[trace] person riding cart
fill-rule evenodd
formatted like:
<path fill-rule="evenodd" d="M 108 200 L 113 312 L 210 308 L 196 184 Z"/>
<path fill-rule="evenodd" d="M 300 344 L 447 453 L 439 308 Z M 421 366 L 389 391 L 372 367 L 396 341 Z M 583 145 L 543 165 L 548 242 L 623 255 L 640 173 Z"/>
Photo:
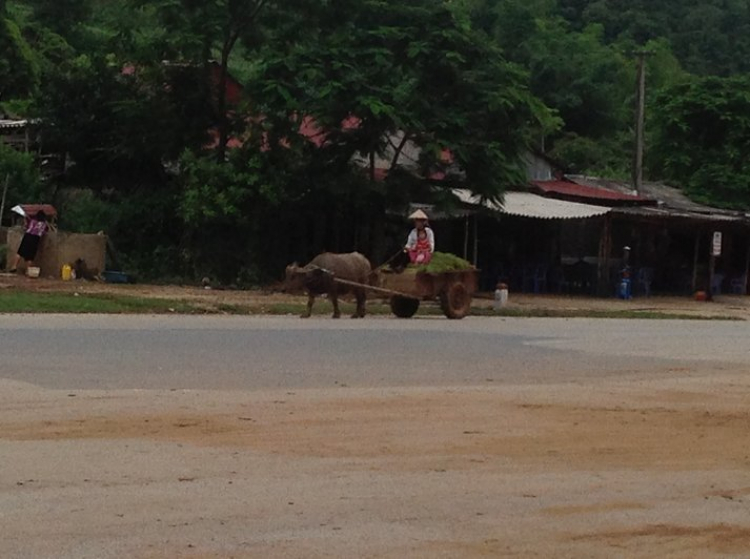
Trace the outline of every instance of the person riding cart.
<path fill-rule="evenodd" d="M 409 254 L 409 259 L 412 264 L 426 265 L 431 261 L 435 248 L 435 239 L 433 231 L 428 225 L 428 217 L 424 211 L 418 209 L 408 217 L 414 221 L 414 227 L 409 234 L 404 250 Z"/>

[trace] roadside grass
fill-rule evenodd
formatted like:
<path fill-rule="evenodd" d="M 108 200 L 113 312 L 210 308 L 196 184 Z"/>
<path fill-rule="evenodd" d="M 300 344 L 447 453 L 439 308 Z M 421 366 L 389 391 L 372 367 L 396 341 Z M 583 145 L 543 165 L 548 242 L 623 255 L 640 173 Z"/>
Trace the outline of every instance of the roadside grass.
<path fill-rule="evenodd" d="M 0 313 L 59 313 L 108 314 L 217 314 L 244 315 L 300 315 L 306 310 L 306 303 L 300 302 L 238 304 L 197 302 L 173 299 L 140 297 L 130 295 L 34 292 L 12 290 L 0 291 Z M 742 318 L 729 316 L 712 316 L 643 309 L 594 310 L 584 309 L 508 308 L 497 311 L 488 307 L 474 307 L 471 312 L 472 316 L 488 317 L 637 319 L 724 320 L 742 321 Z M 368 302 L 367 314 L 377 316 L 392 316 L 389 303 L 373 300 Z M 424 301 L 415 317 L 442 316 L 442 311 L 436 303 Z M 313 307 L 313 316 L 332 315 L 332 306 L 329 300 L 320 298 Z M 340 309 L 343 317 L 349 317 L 355 310 L 354 303 L 340 302 Z"/>
<path fill-rule="evenodd" d="M 80 313 L 91 314 L 95 313 L 108 314 L 166 314 L 170 313 L 191 314 L 198 314 L 206 311 L 182 301 L 163 299 L 153 299 L 127 296 L 102 294 L 54 293 L 39 293 L 19 291 L 0 292 L 0 313 Z"/>
<path fill-rule="evenodd" d="M 609 310 L 579 309 L 546 309 L 542 308 L 526 309 L 507 308 L 498 311 L 488 308 L 472 308 L 472 316 L 479 316 L 518 317 L 525 318 L 587 318 L 610 319 L 641 319 L 672 320 L 710 320 L 733 321 L 745 321 L 742 317 L 724 315 L 703 315 L 652 310 L 625 309 Z"/>

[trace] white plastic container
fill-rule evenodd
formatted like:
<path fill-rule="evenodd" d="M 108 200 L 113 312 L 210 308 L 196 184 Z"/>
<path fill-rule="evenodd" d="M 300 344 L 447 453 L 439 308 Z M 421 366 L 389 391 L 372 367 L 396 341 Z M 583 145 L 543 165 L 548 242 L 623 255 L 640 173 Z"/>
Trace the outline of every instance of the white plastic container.
<path fill-rule="evenodd" d="M 494 310 L 499 311 L 507 305 L 508 299 L 508 288 L 504 284 L 496 289 L 494 293 Z"/>

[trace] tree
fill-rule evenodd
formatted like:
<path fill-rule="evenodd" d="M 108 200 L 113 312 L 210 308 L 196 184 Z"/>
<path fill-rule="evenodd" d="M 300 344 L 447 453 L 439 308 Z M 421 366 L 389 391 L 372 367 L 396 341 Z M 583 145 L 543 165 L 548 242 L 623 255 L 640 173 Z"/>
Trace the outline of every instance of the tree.
<path fill-rule="evenodd" d="M 204 68 L 204 78 L 208 84 L 211 79 L 208 63 L 216 50 L 218 54 L 220 72 L 215 86 L 216 116 L 218 125 L 219 139 L 216 151 L 217 160 L 224 162 L 231 124 L 228 114 L 226 91 L 230 59 L 238 43 L 243 37 L 251 34 L 259 16 L 271 0 L 213 0 L 209 2 L 202 0 L 160 0 L 156 2 L 146 2 L 146 4 L 155 4 L 160 17 L 165 24 L 176 31 L 174 38 L 165 37 L 173 54 Z"/>
<path fill-rule="evenodd" d="M 200 150 L 208 141 L 207 130 L 210 125 L 210 108 L 204 95 L 195 87 L 197 70 L 189 66 L 172 68 L 160 65 L 150 68 L 141 68 L 135 73 L 123 74 L 124 61 L 119 63 L 117 58 L 80 56 L 63 63 L 49 72 L 42 86 L 38 102 L 43 134 L 47 148 L 67 153 L 75 164 L 68 178 L 84 179 L 87 184 L 98 187 L 102 185 L 128 189 L 142 181 L 165 180 L 165 166 L 176 161 L 185 149 Z"/>
<path fill-rule="evenodd" d="M 740 209 L 747 209 L 750 204 L 750 76 L 728 78 L 711 77 L 692 80 L 665 90 L 655 102 L 654 112 L 656 134 L 653 142 L 652 163 L 654 170 L 683 188 L 693 197 L 704 202 Z"/>
<path fill-rule="evenodd" d="M 264 64 L 258 81 L 264 85 L 255 95 L 264 114 L 286 113 L 289 119 L 297 122 L 301 113 L 311 118 L 328 133 L 328 156 L 346 165 L 354 155 L 369 162 L 370 177 L 374 177 L 374 158 L 391 154 L 390 172 L 403 166 L 403 148 L 410 142 L 420 147 L 422 169 L 444 169 L 443 152 L 448 149 L 466 176 L 466 184 L 487 197 L 498 197 L 507 186 L 524 182 L 518 159 L 535 129 L 554 123 L 551 113 L 528 92 L 524 70 L 511 63 L 462 17 L 447 6 L 424 0 L 407 3 L 379 0 L 334 0 L 320 16 L 318 31 L 282 50 L 264 53 Z M 357 125 L 342 129 L 342 123 L 355 117 Z"/>
<path fill-rule="evenodd" d="M 20 152 L 0 142 L 0 196 L 7 182 L 9 186 L 6 199 L 5 210 L 19 203 L 28 203 L 38 200 L 43 191 L 43 185 L 40 179 L 36 164 L 32 155 Z"/>
<path fill-rule="evenodd" d="M 558 0 L 558 13 L 564 17 L 575 30 L 582 30 L 588 25 L 595 24 L 603 26 L 605 41 L 609 44 L 624 42 L 641 46 L 652 40 L 665 39 L 671 44 L 675 54 L 683 67 L 692 72 L 703 75 L 729 75 L 734 73 L 750 71 L 750 7 L 745 0 Z"/>
<path fill-rule="evenodd" d="M 93 5 L 92 0 L 28 0 L 24 2 L 32 8 L 32 18 L 38 25 L 62 37 L 68 42 L 77 45 L 82 44 L 83 31 L 93 12 Z"/>
<path fill-rule="evenodd" d="M 39 76 L 39 68 L 32 49 L 24 38 L 18 25 L 15 21 L 8 17 L 4 10 L 0 10 L 0 54 L 0 94 L 0 103 L 16 97 L 24 97 L 32 93 L 38 82 Z"/>

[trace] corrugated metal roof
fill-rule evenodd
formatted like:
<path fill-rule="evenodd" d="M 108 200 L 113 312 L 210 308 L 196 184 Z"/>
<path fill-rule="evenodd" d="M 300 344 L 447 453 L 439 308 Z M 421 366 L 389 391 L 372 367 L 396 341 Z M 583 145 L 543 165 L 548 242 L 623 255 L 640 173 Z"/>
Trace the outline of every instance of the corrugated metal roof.
<path fill-rule="evenodd" d="M 693 201 L 689 198 L 679 189 L 660 182 L 644 181 L 640 193 L 643 196 L 657 201 L 660 208 L 701 214 L 721 215 L 734 217 L 742 215 L 742 212 L 722 209 L 704 205 Z M 568 175 L 565 177 L 579 185 L 600 189 L 604 188 L 611 191 L 616 191 L 624 193 L 633 193 L 632 187 L 628 182 L 577 175 Z"/>
<path fill-rule="evenodd" d="M 532 181 L 532 184 L 539 189 L 545 194 L 555 196 L 596 201 L 637 203 L 641 204 L 654 203 L 654 201 L 646 197 L 620 191 L 612 190 L 606 188 L 602 186 L 594 186 L 583 184 L 579 184 L 569 180 L 550 180 L 546 181 Z"/>
<path fill-rule="evenodd" d="M 21 120 L 11 119 L 0 119 L 0 129 L 19 129 L 24 128 L 30 124 L 34 124 L 39 121 L 25 119 Z"/>
<path fill-rule="evenodd" d="M 740 223 L 745 223 L 748 221 L 741 215 L 734 215 L 718 213 L 707 213 L 676 209 L 665 207 L 624 207 L 622 208 L 614 208 L 613 213 L 620 215 L 634 216 L 664 219 L 678 219 L 705 222 Z"/>
<path fill-rule="evenodd" d="M 505 214 L 523 217 L 542 219 L 581 219 L 604 215 L 610 212 L 612 208 L 604 206 L 597 206 L 546 198 L 535 194 L 522 192 L 505 192 L 503 203 L 499 204 L 486 200 L 482 203 L 479 197 L 472 194 L 469 190 L 461 189 L 453 189 L 453 193 L 458 197 L 461 202 L 474 205 L 481 205 L 485 208 Z"/>

